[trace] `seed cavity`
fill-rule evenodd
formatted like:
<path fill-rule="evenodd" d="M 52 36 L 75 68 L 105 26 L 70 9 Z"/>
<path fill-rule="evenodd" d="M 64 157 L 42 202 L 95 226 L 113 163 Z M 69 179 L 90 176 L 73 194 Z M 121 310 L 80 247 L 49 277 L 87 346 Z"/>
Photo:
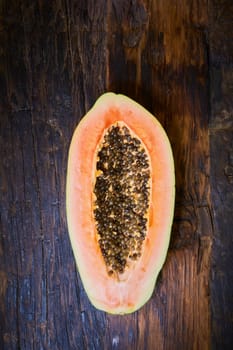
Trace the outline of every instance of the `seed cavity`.
<path fill-rule="evenodd" d="M 148 213 L 151 187 L 150 182 L 150 161 L 144 145 L 123 122 L 114 124 L 107 129 L 98 150 L 95 170 L 96 178 L 94 186 L 94 190 L 95 198 L 93 208 L 93 213 L 96 224 L 99 245 L 110 277 L 117 273 L 122 274 L 130 262 L 138 260 L 141 256 L 142 248 L 146 235 L 148 223 Z"/>

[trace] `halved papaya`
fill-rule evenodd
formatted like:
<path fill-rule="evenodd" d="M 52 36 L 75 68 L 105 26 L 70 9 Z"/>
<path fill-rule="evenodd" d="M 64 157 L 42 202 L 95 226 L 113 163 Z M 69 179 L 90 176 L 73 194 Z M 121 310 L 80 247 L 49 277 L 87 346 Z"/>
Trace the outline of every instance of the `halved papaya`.
<path fill-rule="evenodd" d="M 158 274 L 164 263 L 168 248 L 173 217 L 175 191 L 174 166 L 172 151 L 167 135 L 157 119 L 136 102 L 123 95 L 111 93 L 106 93 L 98 99 L 93 107 L 81 121 L 74 132 L 69 151 L 67 177 L 66 200 L 68 229 L 77 266 L 86 292 L 93 305 L 97 308 L 113 314 L 122 314 L 134 312 L 138 309 L 151 297 Z"/>

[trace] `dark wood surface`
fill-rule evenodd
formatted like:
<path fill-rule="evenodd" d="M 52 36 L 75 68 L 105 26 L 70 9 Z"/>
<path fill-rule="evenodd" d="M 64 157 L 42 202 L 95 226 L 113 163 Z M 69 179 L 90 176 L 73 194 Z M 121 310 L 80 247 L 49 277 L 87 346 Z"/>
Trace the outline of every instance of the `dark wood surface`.
<path fill-rule="evenodd" d="M 52 349 L 121 349 L 154 350 L 167 349 L 178 350 L 232 349 L 233 339 L 233 141 L 233 49 L 232 30 L 233 14 L 232 1 L 212 0 L 163 0 L 104 1 L 84 0 L 77 1 L 61 0 L 51 1 L 1 0 L 0 5 L 0 268 L 0 349 Z M 68 236 L 65 212 L 65 187 L 68 146 L 75 126 L 102 92 L 111 91 L 123 93 L 137 100 L 158 117 L 168 133 L 174 152 L 176 172 L 176 203 L 172 237 L 167 259 L 151 299 L 139 312 L 125 316 L 112 316 L 96 310 L 90 305 L 78 276 Z"/>

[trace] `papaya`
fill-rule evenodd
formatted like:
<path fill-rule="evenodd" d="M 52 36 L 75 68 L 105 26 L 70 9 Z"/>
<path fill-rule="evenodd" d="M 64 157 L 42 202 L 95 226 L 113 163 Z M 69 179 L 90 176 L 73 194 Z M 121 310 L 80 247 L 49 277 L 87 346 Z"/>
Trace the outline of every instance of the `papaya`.
<path fill-rule="evenodd" d="M 165 261 L 169 244 L 173 218 L 175 190 L 174 162 L 170 143 L 167 135 L 156 117 L 136 102 L 126 96 L 109 92 L 102 95 L 84 117 L 80 121 L 73 134 L 69 149 L 67 171 L 66 194 L 66 210 L 69 235 L 78 270 L 86 292 L 91 302 L 96 308 L 112 314 L 126 314 L 136 311 L 149 300 L 153 292 L 158 275 Z"/>

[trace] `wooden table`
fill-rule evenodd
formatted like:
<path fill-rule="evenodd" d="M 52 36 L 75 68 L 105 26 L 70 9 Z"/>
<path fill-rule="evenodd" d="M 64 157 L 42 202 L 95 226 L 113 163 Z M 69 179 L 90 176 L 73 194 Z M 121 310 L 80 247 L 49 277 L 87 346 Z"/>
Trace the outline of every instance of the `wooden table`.
<path fill-rule="evenodd" d="M 231 0 L 173 0 L 108 0 L 50 0 L 1 0 L 0 8 L 0 186 L 0 349 L 49 349 L 53 350 L 86 349 L 136 349 L 157 350 L 164 349 L 179 350 L 232 349 L 233 339 L 233 106 L 233 42 L 232 38 L 233 4 Z M 106 91 L 121 92 L 138 101 L 157 116 L 168 133 L 174 153 L 176 172 L 176 205 L 172 236 L 166 263 L 160 275 L 151 300 L 138 312 L 125 316 L 112 316 L 96 310 L 90 305 L 78 276 L 68 236 L 65 211 L 65 188 L 68 147 L 74 128 L 99 95 Z"/>

